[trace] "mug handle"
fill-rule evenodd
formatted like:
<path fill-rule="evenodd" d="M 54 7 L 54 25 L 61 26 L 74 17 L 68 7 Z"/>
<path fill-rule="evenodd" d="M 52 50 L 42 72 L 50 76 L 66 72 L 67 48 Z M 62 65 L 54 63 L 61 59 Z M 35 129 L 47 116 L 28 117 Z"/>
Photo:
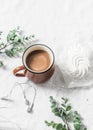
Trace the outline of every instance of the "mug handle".
<path fill-rule="evenodd" d="M 21 66 L 19 66 L 14 69 L 13 72 L 14 75 L 20 77 L 25 77 L 27 69 L 26 71 L 26 69 L 23 65 Z M 20 71 L 23 70 L 25 71 L 19 73 L 19 71 Z"/>

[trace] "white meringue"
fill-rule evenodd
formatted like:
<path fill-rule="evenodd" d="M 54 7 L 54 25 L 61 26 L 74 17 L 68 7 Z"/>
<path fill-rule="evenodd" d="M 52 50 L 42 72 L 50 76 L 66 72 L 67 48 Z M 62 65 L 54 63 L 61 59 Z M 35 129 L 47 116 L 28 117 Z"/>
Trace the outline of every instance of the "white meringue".
<path fill-rule="evenodd" d="M 90 61 L 91 63 L 90 58 L 92 52 L 93 54 L 92 48 L 88 46 L 86 46 L 79 44 L 75 44 L 71 46 L 67 49 L 66 57 L 67 57 L 66 61 L 65 65 L 66 63 L 66 70 L 67 68 L 66 72 L 71 76 L 74 78 L 82 78 L 87 75 L 89 71 L 91 66 Z"/>

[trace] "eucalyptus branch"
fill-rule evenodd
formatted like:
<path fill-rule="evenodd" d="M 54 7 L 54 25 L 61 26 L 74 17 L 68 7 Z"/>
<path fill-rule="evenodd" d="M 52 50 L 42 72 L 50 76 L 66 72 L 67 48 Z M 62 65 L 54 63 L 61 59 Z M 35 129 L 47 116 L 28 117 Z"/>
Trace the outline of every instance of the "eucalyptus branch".
<path fill-rule="evenodd" d="M 4 43 L 1 37 L 2 36 L 2 32 L 0 32 L 0 53 L 4 53 L 9 57 L 18 56 L 18 54 L 22 52 L 26 48 L 29 43 L 31 43 L 32 39 L 33 41 L 34 35 L 25 36 L 22 30 L 20 30 L 20 27 L 18 27 L 10 31 L 9 32 L 6 37 L 6 43 Z M 1 65 L 2 67 L 2 63 L 3 63 L 1 60 Z"/>
<path fill-rule="evenodd" d="M 67 119 L 65 122 L 67 130 L 70 130 L 69 125 L 67 121 Z"/>
<path fill-rule="evenodd" d="M 46 126 L 53 126 L 51 127 L 57 130 L 72 130 L 69 126 L 70 123 L 73 123 L 73 126 L 74 130 L 87 130 L 87 128 L 83 125 L 82 120 L 80 116 L 76 111 L 74 113 L 71 106 L 69 103 L 67 98 L 62 97 L 61 99 L 61 103 L 57 102 L 52 96 L 50 97 L 51 109 L 55 116 L 58 116 L 60 119 L 61 117 L 62 123 L 56 123 L 53 121 L 50 122 L 46 121 L 44 122 L 48 125 Z"/>

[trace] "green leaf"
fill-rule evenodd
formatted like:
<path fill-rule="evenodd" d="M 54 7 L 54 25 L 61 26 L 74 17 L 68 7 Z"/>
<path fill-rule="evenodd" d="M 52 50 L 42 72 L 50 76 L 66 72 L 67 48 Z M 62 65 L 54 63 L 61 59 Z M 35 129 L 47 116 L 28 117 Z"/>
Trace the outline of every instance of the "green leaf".
<path fill-rule="evenodd" d="M 51 126 L 51 122 L 50 124 L 49 122 L 45 120 L 45 122 L 47 126 Z"/>
<path fill-rule="evenodd" d="M 57 107 L 53 109 L 52 108 L 52 112 L 57 113 L 59 113 L 59 109 Z"/>
<path fill-rule="evenodd" d="M 7 42 L 9 42 L 10 43 L 15 41 L 13 41 L 17 35 L 16 34 L 16 30 L 15 29 L 11 31 L 10 31 L 7 36 Z"/>
<path fill-rule="evenodd" d="M 17 44 L 22 43 L 23 42 L 21 38 L 22 37 L 15 36 L 17 37 L 15 37 L 13 42 Z"/>
<path fill-rule="evenodd" d="M 65 104 L 61 104 L 61 107 L 62 105 L 65 109 L 66 105 Z"/>
<path fill-rule="evenodd" d="M 4 32 L 0 31 L 0 35 L 2 35 L 2 33 Z"/>
<path fill-rule="evenodd" d="M 63 97 L 61 98 L 62 100 L 63 101 L 65 102 L 65 105 L 68 101 L 68 99 Z"/>
<path fill-rule="evenodd" d="M 22 31 L 17 29 L 19 28 L 12 30 L 8 33 L 7 37 L 7 41 L 8 43 L 12 43 L 14 47 L 15 46 L 16 46 L 20 44 L 23 44 L 23 36 L 20 32 Z"/>
<path fill-rule="evenodd" d="M 1 60 L 0 63 L 0 67 L 4 66 L 3 62 Z"/>
<path fill-rule="evenodd" d="M 29 40 L 29 38 L 27 37 L 25 37 L 25 40 Z"/>
<path fill-rule="evenodd" d="M 24 50 L 24 48 L 18 47 L 14 47 L 9 50 L 6 49 L 5 52 L 7 56 L 12 57 L 17 55 Z"/>
<path fill-rule="evenodd" d="M 46 121 L 45 122 L 47 126 L 53 126 L 51 127 L 56 128 L 57 125 L 58 124 L 53 121 L 50 122 Z"/>
<path fill-rule="evenodd" d="M 87 128 L 84 128 L 84 130 L 87 130 Z"/>
<path fill-rule="evenodd" d="M 57 126 L 57 123 L 55 123 L 51 126 L 54 128 L 58 127 Z"/>
<path fill-rule="evenodd" d="M 80 130 L 81 128 L 81 124 L 79 122 L 75 122 L 74 125 L 75 130 Z"/>
<path fill-rule="evenodd" d="M 72 122 L 73 120 L 73 116 L 72 112 L 69 112 L 68 114 L 67 112 L 66 119 L 68 122 Z"/>
<path fill-rule="evenodd" d="M 14 56 L 14 52 L 11 50 L 5 50 L 6 55 L 10 57 L 13 57 Z"/>
<path fill-rule="evenodd" d="M 58 130 L 66 130 L 66 126 L 61 123 L 56 123 L 53 121 L 50 122 L 46 121 L 45 122 L 48 127 L 50 126 L 55 129 Z"/>
<path fill-rule="evenodd" d="M 87 130 L 87 129 L 82 122 L 82 118 L 81 117 L 78 113 L 79 112 L 75 111 L 73 117 L 74 115 L 73 126 L 74 124 L 74 129 L 77 130 Z"/>
<path fill-rule="evenodd" d="M 57 109 L 56 108 L 58 109 L 58 104 L 52 96 L 50 96 L 51 108 L 52 109 L 54 113 L 54 110 L 53 109 Z"/>
<path fill-rule="evenodd" d="M 50 102 L 54 100 L 52 96 L 50 96 Z"/>
<path fill-rule="evenodd" d="M 34 38 L 36 36 L 34 34 L 30 36 Z"/>
<path fill-rule="evenodd" d="M 74 114 L 74 121 L 72 122 L 77 122 L 81 123 L 81 118 L 77 111 L 75 111 Z"/>
<path fill-rule="evenodd" d="M 66 108 L 66 111 L 70 111 L 71 110 L 71 106 L 69 104 Z"/>
<path fill-rule="evenodd" d="M 60 122 L 56 127 L 56 130 L 62 130 L 63 126 Z"/>

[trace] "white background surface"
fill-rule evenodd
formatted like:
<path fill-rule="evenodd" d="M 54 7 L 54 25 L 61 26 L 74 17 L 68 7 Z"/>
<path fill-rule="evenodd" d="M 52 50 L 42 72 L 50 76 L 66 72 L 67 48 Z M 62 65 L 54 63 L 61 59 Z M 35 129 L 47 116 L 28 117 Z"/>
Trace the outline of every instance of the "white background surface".
<path fill-rule="evenodd" d="M 69 98 L 72 104 L 73 108 L 77 110 L 81 114 L 88 129 L 89 130 L 93 130 L 93 118 L 92 114 L 93 108 L 93 88 L 81 88 L 69 89 L 63 88 L 63 83 L 62 76 L 60 71 L 61 67 L 61 63 L 58 58 L 60 57 L 64 46 L 71 46 L 71 44 L 83 39 L 85 41 L 89 39 L 93 34 L 93 0 L 0 0 L 0 30 L 4 31 L 5 34 L 11 29 L 19 25 L 27 34 L 31 33 L 32 34 L 34 33 L 37 39 L 39 39 L 39 43 L 43 43 L 51 47 L 55 54 L 57 67 L 55 72 L 51 80 L 44 84 L 40 85 L 34 85 L 37 89 L 37 94 L 35 102 L 34 110 L 32 114 L 26 113 L 27 107 L 24 103 L 23 97 L 20 88 L 16 88 L 15 93 L 13 97 L 16 101 L 12 104 L 6 104 L 10 107 L 7 109 L 0 109 L 0 115 L 1 115 L 18 124 L 19 124 L 22 129 L 31 130 L 37 130 L 42 129 L 49 130 L 52 128 L 48 128 L 44 123 L 44 120 L 60 120 L 55 117 L 52 113 L 50 109 L 49 96 L 52 95 L 57 99 L 60 99 L 61 96 L 65 96 Z M 13 76 L 12 71 L 15 67 L 22 64 L 21 57 L 12 59 L 4 57 L 4 61 L 7 66 L 6 70 L 0 68 L 0 97 L 8 93 L 10 89 L 14 84 L 16 82 L 25 82 L 27 78 L 17 78 Z M 0 127 L 1 126 L 7 127 L 7 129 L 11 127 L 16 127 L 14 126 L 7 126 L 10 124 L 0 123 Z M 2 107 L 3 106 L 6 105 L 0 101 Z M 32 90 L 31 93 L 32 95 Z"/>

